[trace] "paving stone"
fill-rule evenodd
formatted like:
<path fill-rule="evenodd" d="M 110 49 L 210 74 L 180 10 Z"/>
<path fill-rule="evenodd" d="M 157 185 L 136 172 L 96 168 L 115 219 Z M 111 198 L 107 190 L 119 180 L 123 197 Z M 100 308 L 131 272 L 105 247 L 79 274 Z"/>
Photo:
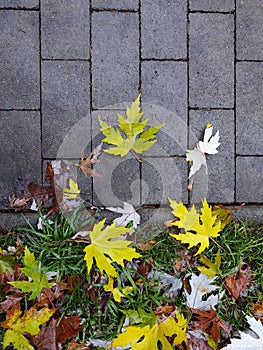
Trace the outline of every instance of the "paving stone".
<path fill-rule="evenodd" d="M 110 9 L 129 10 L 138 10 L 139 5 L 139 1 L 137 0 L 92 0 L 92 6 L 93 8 L 102 9 Z"/>
<path fill-rule="evenodd" d="M 148 157 L 143 159 L 142 166 L 142 204 L 148 204 L 152 205 L 167 204 L 167 198 L 170 197 L 178 201 L 182 200 L 183 202 L 187 203 L 188 199 L 187 188 L 187 164 L 185 158 L 158 158 Z"/>
<path fill-rule="evenodd" d="M 234 176 L 235 172 L 234 129 L 234 112 L 230 110 L 197 111 L 193 110 L 190 113 L 190 124 L 191 132 L 189 145 L 189 149 L 194 149 L 198 140 L 203 140 L 203 134 L 207 123 L 211 123 L 214 126 L 213 131 L 213 135 L 218 129 L 220 136 L 220 145 L 218 148 L 218 153 L 214 155 L 208 155 L 206 156 L 208 168 L 208 177 L 205 173 L 203 167 L 200 170 L 200 174 L 196 173 L 194 177 L 193 191 L 191 201 L 195 203 L 201 200 L 203 195 L 207 198 L 208 202 L 233 203 L 234 199 L 235 181 Z M 202 186 L 207 181 L 208 183 L 207 194 L 202 192 L 203 190 Z M 198 199 L 198 194 L 202 194 Z"/>
<path fill-rule="evenodd" d="M 58 156 L 65 158 L 78 158 L 82 151 L 90 141 L 90 125 L 89 102 L 89 64 L 86 62 L 60 61 L 44 61 L 42 64 L 42 113 L 43 135 L 43 153 L 45 158 L 54 158 Z"/>
<path fill-rule="evenodd" d="M 263 103 L 262 99 L 263 81 L 263 62 L 238 62 L 237 67 L 236 102 L 236 136 L 237 154 L 244 155 L 263 155 L 263 124 L 262 113 Z"/>
<path fill-rule="evenodd" d="M 189 50 L 190 60 L 189 64 L 190 84 L 190 107 L 201 107 L 232 108 L 234 104 L 234 19 L 233 15 L 217 14 L 203 14 L 197 13 L 190 15 L 190 46 Z"/>
<path fill-rule="evenodd" d="M 139 29 L 138 14 L 134 13 L 102 12 L 94 12 L 92 18 L 92 66 L 93 108 L 97 109 L 125 101 L 131 102 L 137 97 L 139 84 Z"/>
<path fill-rule="evenodd" d="M 89 0 L 83 0 L 65 1 L 55 0 L 51 1 L 47 0 L 41 0 L 41 43 L 42 57 L 45 58 L 68 59 L 89 59 Z"/>
<path fill-rule="evenodd" d="M 145 111 L 145 117 L 150 119 L 151 125 L 166 124 L 157 135 L 157 144 L 144 154 L 148 155 L 184 155 L 187 144 L 187 115 L 188 111 L 187 100 L 187 66 L 185 62 L 152 62 L 142 62 L 142 110 Z"/>
<path fill-rule="evenodd" d="M 262 27 L 263 9 L 262 2 L 257 0 L 237 0 L 236 16 L 237 20 L 236 36 L 237 54 L 237 58 L 240 60 L 263 60 L 263 25 Z"/>
<path fill-rule="evenodd" d="M 141 19 L 142 41 L 142 58 L 156 58 L 161 59 L 166 58 L 182 59 L 187 57 L 187 2 L 183 0 L 161 0 L 163 1 L 155 0 L 143 0 L 141 4 Z"/>
<path fill-rule="evenodd" d="M 190 0 L 190 10 L 193 11 L 215 11 L 222 12 L 233 11 L 235 8 L 235 1 L 233 0 Z"/>
<path fill-rule="evenodd" d="M 34 181 L 41 181 L 41 155 L 40 132 L 40 116 L 39 112 L 31 111 L 0 111 L 0 137 L 1 141 L 0 156 L 1 161 L 0 172 L 1 181 L 0 184 L 0 197 L 1 207 L 3 208 L 4 202 L 8 197 L 9 195 L 13 194 L 15 187 L 22 190 L 22 187 L 18 180 L 18 179 Z"/>
<path fill-rule="evenodd" d="M 236 158 L 236 202 L 252 202 L 254 203 L 259 202 L 263 203 L 263 189 L 262 185 L 263 179 L 263 175 L 262 171 L 263 167 L 263 157 L 249 157 L 241 156 Z"/>
<path fill-rule="evenodd" d="M 0 67 L 1 74 L 0 81 L 0 109 L 39 109 L 39 42 L 38 38 L 39 28 L 39 23 L 38 13 L 34 12 L 20 11 L 6 11 L 2 10 L 0 13 L 0 33 L 1 31 L 0 50 L 1 54 Z"/>
<path fill-rule="evenodd" d="M 2 8 L 10 8 L 21 9 L 19 8 L 26 9 L 38 9 L 39 7 L 39 0 L 1 0 L 0 6 L 0 10 Z"/>
<path fill-rule="evenodd" d="M 125 201 L 136 206 L 140 205 L 140 178 L 139 163 L 130 153 L 124 158 L 107 154 L 104 151 L 100 158 L 100 162 L 96 166 L 96 170 L 102 177 L 93 177 L 93 204 L 96 206 L 123 206 L 123 202 Z"/>

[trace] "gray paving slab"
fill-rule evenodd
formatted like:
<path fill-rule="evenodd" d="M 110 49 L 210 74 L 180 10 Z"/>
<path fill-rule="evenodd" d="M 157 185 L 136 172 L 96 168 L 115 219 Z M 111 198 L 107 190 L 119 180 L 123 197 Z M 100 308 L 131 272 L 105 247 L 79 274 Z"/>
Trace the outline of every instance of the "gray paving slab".
<path fill-rule="evenodd" d="M 235 8 L 235 1 L 233 0 L 190 0 L 190 2 L 189 6 L 191 11 L 211 11 L 224 12 L 233 11 Z"/>
<path fill-rule="evenodd" d="M 124 101 L 131 102 L 137 97 L 139 85 L 139 23 L 138 14 L 134 13 L 106 12 L 94 12 L 92 16 L 92 107 L 96 109 L 122 102 Z"/>
<path fill-rule="evenodd" d="M 1 73 L 0 78 L 0 109 L 38 109 L 40 105 L 39 100 L 39 87 L 40 83 L 39 72 L 39 15 L 35 12 L 2 10 L 0 13 L 0 51 L 1 53 L 0 68 Z"/>
<path fill-rule="evenodd" d="M 262 114 L 263 106 L 262 96 L 263 82 L 263 62 L 238 62 L 237 65 L 236 102 L 236 150 L 238 155 L 263 155 L 263 118 Z"/>
<path fill-rule="evenodd" d="M 263 9 L 262 2 L 257 0 L 237 0 L 236 9 L 236 16 L 237 20 L 236 29 L 236 36 L 237 58 L 240 60 L 263 60 L 263 25 L 262 27 Z"/>
<path fill-rule="evenodd" d="M 187 66 L 186 62 L 163 62 L 150 61 L 142 63 L 142 101 L 148 103 L 163 107 L 173 112 L 184 121 L 187 121 Z"/>
<path fill-rule="evenodd" d="M 141 35 L 142 43 L 142 58 L 150 58 L 165 59 L 169 58 L 178 59 L 182 59 L 187 57 L 187 2 L 183 0 L 178 0 L 174 1 L 170 0 L 143 0 L 141 3 L 141 23 L 142 37 Z"/>
<path fill-rule="evenodd" d="M 21 9 L 19 8 L 26 9 L 38 9 L 39 7 L 39 0 L 1 0 L 0 6 L 0 10 L 2 8 L 8 8 Z"/>
<path fill-rule="evenodd" d="M 137 0 L 91 0 L 92 6 L 93 8 L 100 9 L 109 9 L 128 10 L 138 10 L 139 5 L 139 1 Z"/>
<path fill-rule="evenodd" d="M 250 202 L 254 203 L 259 202 L 263 203 L 263 186 L 262 188 L 263 174 L 262 170 L 263 168 L 263 157 L 254 157 L 252 156 L 250 157 L 241 156 L 236 158 L 236 202 L 245 202 L 249 203 Z"/>
<path fill-rule="evenodd" d="M 190 15 L 189 55 L 190 97 L 190 107 L 201 107 L 230 108 L 234 106 L 234 15 L 194 13 Z"/>
<path fill-rule="evenodd" d="M 187 186 L 187 163 L 185 158 L 156 158 L 148 157 L 143 159 L 142 166 L 142 203 L 154 205 L 159 204 L 168 204 L 167 198 L 170 197 L 178 201 L 182 200 L 183 202 L 187 203 L 188 199 Z"/>
<path fill-rule="evenodd" d="M 89 109 L 90 105 L 89 86 L 89 65 L 87 62 L 71 61 L 46 61 L 42 63 L 42 116 L 43 138 L 43 154 L 45 158 L 53 158 L 59 156 L 67 158 L 77 158 L 81 152 L 90 141 L 90 120 Z"/>
<path fill-rule="evenodd" d="M 234 120 L 234 112 L 230 110 L 197 111 L 193 110 L 190 113 L 190 126 L 192 133 L 196 136 L 197 140 L 203 140 L 203 134 L 207 123 L 211 123 L 213 126 L 214 135 L 217 130 L 219 130 L 220 137 L 220 145 L 218 148 L 218 153 L 214 155 L 206 155 L 208 170 L 208 189 L 206 197 L 209 202 L 230 203 L 234 203 L 235 179 L 235 141 L 233 136 L 235 131 Z M 196 141 L 191 137 L 189 141 L 189 149 L 193 149 L 196 145 Z M 194 174 L 194 182 L 193 186 L 198 188 L 200 182 L 195 181 L 196 176 Z M 203 172 L 202 176 L 206 176 Z"/>
<path fill-rule="evenodd" d="M 42 58 L 70 59 L 89 59 L 89 0 L 83 0 L 65 1 L 55 0 L 51 1 L 47 0 L 41 0 L 41 42 Z"/>
<path fill-rule="evenodd" d="M 40 113 L 35 111 L 0 111 L 0 137 L 1 141 L 0 156 L 1 161 L 0 174 L 1 178 L 0 187 L 0 204 L 2 208 L 5 206 L 4 200 L 8 198 L 8 196 L 14 193 L 15 187 L 19 189 L 23 188 L 17 179 L 32 181 L 41 181 L 41 154 L 40 131 Z"/>
<path fill-rule="evenodd" d="M 111 155 L 104 152 L 100 157 L 100 161 L 96 166 L 96 170 L 102 177 L 93 177 L 93 204 L 96 206 L 100 205 L 105 206 L 123 206 L 123 202 L 125 201 L 137 206 L 140 205 L 140 177 L 139 162 L 130 154 L 122 158 L 118 156 Z"/>

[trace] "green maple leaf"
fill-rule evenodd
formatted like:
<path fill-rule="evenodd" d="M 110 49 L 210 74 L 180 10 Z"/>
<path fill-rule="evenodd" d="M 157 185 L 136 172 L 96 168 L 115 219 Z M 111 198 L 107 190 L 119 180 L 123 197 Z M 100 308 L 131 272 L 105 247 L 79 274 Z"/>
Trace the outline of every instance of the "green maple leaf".
<path fill-rule="evenodd" d="M 133 231 L 134 230 L 121 226 L 116 227 L 116 222 L 114 222 L 103 230 L 106 219 L 104 219 L 97 224 L 95 224 L 93 229 L 90 233 L 91 244 L 84 248 L 85 255 L 84 260 L 86 260 L 88 270 L 88 274 L 90 272 L 93 262 L 93 258 L 94 258 L 98 267 L 101 272 L 105 271 L 108 276 L 117 277 L 117 272 L 113 266 L 111 262 L 115 262 L 124 267 L 124 259 L 128 261 L 132 261 L 132 259 L 140 257 L 140 254 L 136 253 L 135 249 L 127 247 L 133 242 L 125 240 L 115 240 L 116 238 Z M 109 240 L 113 238 L 114 240 Z"/>
<path fill-rule="evenodd" d="M 217 216 L 212 214 L 212 211 L 207 202 L 205 198 L 203 202 L 203 207 L 201 210 L 201 214 L 198 214 L 193 205 L 189 213 L 183 204 L 172 201 L 171 205 L 174 210 L 175 214 L 180 220 L 172 224 L 181 228 L 185 229 L 186 233 L 182 234 L 172 234 L 170 235 L 183 243 L 188 243 L 190 248 L 199 244 L 200 246 L 196 254 L 196 255 L 202 253 L 209 245 L 209 237 L 218 237 L 221 230 L 221 223 Z"/>
<path fill-rule="evenodd" d="M 9 315 L 8 319 L 0 324 L 2 328 L 7 328 L 3 340 L 3 349 L 5 349 L 11 342 L 16 350 L 34 350 L 34 347 L 30 345 L 29 341 L 22 333 L 28 333 L 32 335 L 36 335 L 40 333 L 39 325 L 47 322 L 57 309 L 42 308 L 41 310 L 37 310 L 36 306 L 31 307 L 22 317 L 20 317 L 22 313 L 19 305 L 19 308 L 14 309 L 12 313 Z"/>
<path fill-rule="evenodd" d="M 126 110 L 126 118 L 118 113 L 118 128 L 114 129 L 112 126 L 101 120 L 100 116 L 98 117 L 100 125 L 100 130 L 105 137 L 103 141 L 109 144 L 116 146 L 104 151 L 111 154 L 123 156 L 127 155 L 129 151 L 135 152 L 141 154 L 145 151 L 151 148 L 156 141 L 155 137 L 157 132 L 164 126 L 164 124 L 157 126 L 153 127 L 149 127 L 146 129 L 149 119 L 144 120 L 142 121 L 143 112 L 141 112 L 140 101 L 140 94 L 135 101 L 131 103 L 131 108 L 127 107 Z M 120 130 L 125 134 L 126 138 L 123 138 Z"/>
<path fill-rule="evenodd" d="M 27 292 L 32 293 L 28 300 L 32 300 L 39 296 L 43 288 L 51 288 L 53 285 L 53 283 L 49 283 L 48 280 L 47 275 L 42 273 L 40 270 L 38 263 L 35 259 L 34 253 L 31 253 L 29 249 L 25 247 L 24 263 L 25 267 L 23 268 L 18 268 L 29 278 L 33 281 L 23 281 L 7 282 L 14 287 L 21 290 L 23 292 Z"/>

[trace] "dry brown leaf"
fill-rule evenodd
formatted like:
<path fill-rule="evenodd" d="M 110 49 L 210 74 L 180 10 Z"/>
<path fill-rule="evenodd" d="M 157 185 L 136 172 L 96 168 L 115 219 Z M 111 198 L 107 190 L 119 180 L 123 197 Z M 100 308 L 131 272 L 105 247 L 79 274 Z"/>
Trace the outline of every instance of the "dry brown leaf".
<path fill-rule="evenodd" d="M 241 293 L 246 290 L 251 283 L 253 279 L 251 275 L 251 270 L 249 266 L 247 264 L 243 263 L 239 270 L 235 273 L 227 276 L 226 279 L 226 288 L 235 299 L 238 299 Z"/>
<path fill-rule="evenodd" d="M 174 310 L 175 312 L 175 306 L 173 305 L 165 305 L 157 307 L 155 311 L 153 312 L 157 315 L 166 315 L 171 314 Z"/>
<path fill-rule="evenodd" d="M 94 176 L 101 177 L 101 175 L 99 174 L 93 169 L 89 167 L 91 165 L 99 162 L 99 160 L 98 159 L 93 157 L 94 153 L 94 151 L 90 152 L 90 153 L 87 158 L 84 158 L 84 150 L 81 154 L 80 165 L 78 165 L 82 171 L 82 173 L 85 175 L 83 176 L 87 176 L 88 174 L 94 177 Z"/>
<path fill-rule="evenodd" d="M 156 243 L 156 240 L 152 239 L 154 240 L 151 240 L 145 243 L 140 243 L 136 245 L 138 249 L 143 250 L 141 251 L 146 251 L 151 249 Z"/>
<path fill-rule="evenodd" d="M 229 333 L 232 329 L 232 327 L 230 323 L 220 319 L 217 317 L 217 313 L 211 306 L 209 311 L 199 310 L 193 310 L 193 316 L 192 329 L 196 330 L 200 329 L 211 335 L 215 342 L 219 341 L 220 335 L 220 328 L 223 328 L 225 332 Z"/>
<path fill-rule="evenodd" d="M 253 308 L 252 312 L 256 319 L 261 319 L 259 320 L 263 321 L 263 302 L 259 303 L 261 304 L 253 304 Z"/>

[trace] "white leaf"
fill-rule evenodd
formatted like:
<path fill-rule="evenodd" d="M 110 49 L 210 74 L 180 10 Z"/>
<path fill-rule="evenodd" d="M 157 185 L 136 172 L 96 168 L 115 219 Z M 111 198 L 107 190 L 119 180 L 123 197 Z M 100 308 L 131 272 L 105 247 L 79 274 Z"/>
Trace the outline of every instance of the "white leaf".
<path fill-rule="evenodd" d="M 38 207 L 36 202 L 34 198 L 32 202 L 32 203 L 29 209 L 33 211 L 38 211 Z"/>
<path fill-rule="evenodd" d="M 263 326 L 260 320 L 257 321 L 254 317 L 245 316 L 249 324 L 251 329 L 245 330 L 247 331 L 240 332 L 241 338 L 239 339 L 235 338 L 231 339 L 231 344 L 229 344 L 223 349 L 230 350 L 262 350 L 263 348 Z M 251 331 L 252 328 L 253 332 L 253 333 Z M 253 334 L 252 336 L 251 333 Z"/>
<path fill-rule="evenodd" d="M 204 274 L 200 274 L 199 276 L 192 274 L 189 282 L 191 287 L 191 291 L 190 295 L 185 289 L 185 294 L 187 299 L 187 303 L 188 307 L 196 309 L 205 310 L 209 310 L 210 306 L 215 307 L 223 296 L 224 292 L 220 293 L 216 295 L 210 295 L 205 301 L 202 297 L 209 293 L 220 288 L 212 284 L 217 277 L 212 278 L 208 278 L 208 276 Z"/>
<path fill-rule="evenodd" d="M 135 228 L 140 224 L 140 215 L 137 213 L 132 205 L 126 202 L 124 202 L 124 204 L 123 208 L 119 207 L 116 208 L 112 207 L 106 207 L 107 210 L 117 213 L 124 214 L 114 220 L 116 222 L 117 226 L 125 226 L 131 221 L 133 221 L 133 223 L 132 227 Z"/>
<path fill-rule="evenodd" d="M 102 152 L 103 142 L 101 142 L 93 151 L 92 159 L 97 160 L 100 155 Z"/>
<path fill-rule="evenodd" d="M 43 230 L 44 226 L 45 226 L 45 222 L 43 221 L 41 217 L 40 216 L 37 224 L 37 229 L 39 230 Z M 54 223 L 53 221 L 49 219 L 48 222 L 49 224 L 53 224 Z M 43 217 L 45 220 L 47 216 L 45 215 Z"/>
<path fill-rule="evenodd" d="M 152 278 L 153 277 L 155 281 L 160 280 L 161 284 L 164 286 L 170 286 L 170 288 L 166 291 L 166 295 L 168 296 L 172 295 L 174 296 L 178 295 L 179 291 L 182 287 L 182 283 L 181 279 L 178 278 L 173 275 L 168 274 L 163 272 L 157 271 L 152 271 L 148 274 L 148 278 Z"/>
<path fill-rule="evenodd" d="M 193 162 L 193 163 L 190 170 L 189 178 L 193 176 L 201 167 L 203 164 L 206 168 L 206 174 L 207 172 L 207 166 L 206 161 L 205 154 L 214 154 L 218 153 L 217 148 L 220 145 L 219 140 L 219 130 L 213 137 L 212 134 L 213 128 L 214 127 L 209 124 L 208 124 L 205 130 L 204 137 L 203 141 L 199 141 L 194 149 L 195 150 L 187 150 L 186 153 L 186 160 L 189 161 Z"/>

